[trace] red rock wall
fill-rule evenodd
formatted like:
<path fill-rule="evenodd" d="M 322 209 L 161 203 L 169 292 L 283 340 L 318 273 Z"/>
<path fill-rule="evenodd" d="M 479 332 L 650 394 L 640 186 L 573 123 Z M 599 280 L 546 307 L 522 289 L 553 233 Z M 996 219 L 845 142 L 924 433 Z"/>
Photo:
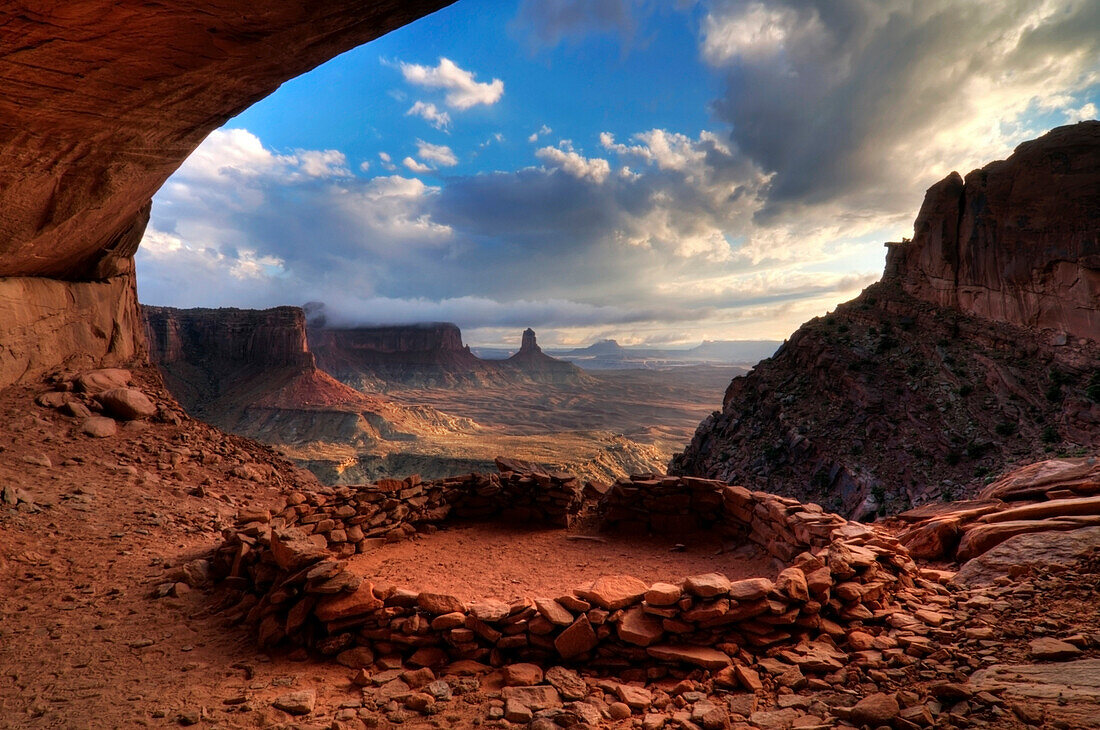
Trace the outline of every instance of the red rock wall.
<path fill-rule="evenodd" d="M 170 3 L 150 3 L 143 0 L 46 0 L 32 4 L 16 3 L 0 9 L 0 211 L 0 276 L 46 276 L 67 279 L 99 278 L 132 253 L 147 218 L 146 207 L 153 194 L 209 132 L 294 77 L 343 52 L 448 4 L 448 0 L 325 0 L 272 0 L 258 4 L 244 0 L 180 0 Z"/>
<path fill-rule="evenodd" d="M 0 387 L 36 379 L 56 368 L 86 369 L 91 367 L 114 366 L 145 358 L 145 345 L 141 334 L 133 271 L 100 281 L 90 282 L 72 282 L 33 277 L 0 278 Z"/>
<path fill-rule="evenodd" d="M 264 310 L 245 310 L 233 308 L 211 309 L 183 309 L 143 306 L 142 311 L 144 325 L 152 359 L 160 365 L 189 360 L 207 363 L 215 362 L 234 367 L 253 365 L 265 368 L 284 367 L 313 367 L 313 361 L 306 344 L 305 318 L 301 309 L 296 307 L 280 307 Z"/>
<path fill-rule="evenodd" d="M 235 616 L 256 626 L 261 648 L 289 640 L 332 656 L 358 647 L 361 656 L 407 652 L 407 662 L 420 667 L 464 658 L 499 665 L 516 659 L 551 664 L 563 661 L 599 667 L 685 665 L 720 671 L 744 658 L 742 649 L 794 652 L 791 659 L 825 649 L 830 663 L 847 659 L 831 642 L 812 644 L 807 640 L 825 634 L 842 636 L 845 625 L 891 611 L 897 591 L 915 586 L 916 567 L 899 543 L 813 506 L 712 481 L 695 479 L 637 480 L 618 484 L 607 500 L 632 515 L 684 494 L 708 495 L 716 529 L 727 535 L 750 538 L 791 564 L 773 580 L 754 578 L 732 582 L 715 573 L 686 578 L 681 584 L 647 584 L 629 576 L 605 576 L 556 598 L 523 599 L 509 604 L 488 596 L 468 604 L 453 596 L 418 591 L 415 587 L 374 586 L 369 576 L 355 575 L 342 559 L 417 531 L 409 520 L 438 521 L 448 516 L 445 507 L 457 497 L 507 498 L 507 489 L 488 495 L 486 486 L 511 487 L 543 504 L 557 491 L 569 497 L 570 514 L 580 503 L 573 478 L 506 472 L 419 484 L 386 479 L 376 485 L 335 490 L 331 498 L 318 494 L 293 494 L 279 513 L 243 512 L 214 556 L 214 572 L 244 592 Z"/>
<path fill-rule="evenodd" d="M 965 180 L 955 173 L 929 189 L 915 224 L 912 242 L 892 245 L 886 269 L 890 275 L 897 277 L 906 291 L 921 299 L 987 318 L 1030 327 L 1050 328 L 1094 340 L 1100 338 L 1100 122 L 1090 121 L 1056 129 L 1038 139 L 1023 144 L 1006 160 L 995 162 L 967 175 Z"/>

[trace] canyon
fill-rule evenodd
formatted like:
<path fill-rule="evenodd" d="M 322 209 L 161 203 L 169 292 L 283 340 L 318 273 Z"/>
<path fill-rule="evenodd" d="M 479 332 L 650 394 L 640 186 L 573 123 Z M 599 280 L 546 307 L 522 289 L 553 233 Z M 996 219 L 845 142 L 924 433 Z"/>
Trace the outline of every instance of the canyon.
<path fill-rule="evenodd" d="M 164 375 L 166 385 L 189 414 L 234 433 L 260 439 L 332 485 L 417 473 L 429 478 L 492 468 L 495 458 L 505 453 L 601 481 L 662 469 L 673 451 L 688 438 L 692 425 L 711 408 L 714 395 L 737 368 L 704 367 L 588 375 L 579 368 L 543 354 L 532 329 L 522 333 L 519 348 L 510 358 L 491 360 L 471 355 L 457 326 L 447 323 L 340 329 L 326 327 L 316 318 L 317 307 L 283 307 L 266 310 L 214 309 L 185 310 L 146 306 L 141 309 L 151 359 Z"/>

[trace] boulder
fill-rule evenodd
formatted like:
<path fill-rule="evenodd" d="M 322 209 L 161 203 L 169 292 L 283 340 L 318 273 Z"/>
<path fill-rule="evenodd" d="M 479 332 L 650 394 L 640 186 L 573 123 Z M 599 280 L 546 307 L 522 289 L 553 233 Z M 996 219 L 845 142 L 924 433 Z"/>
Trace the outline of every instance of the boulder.
<path fill-rule="evenodd" d="M 731 658 L 723 652 L 711 647 L 686 645 L 658 645 L 647 647 L 646 651 L 649 656 L 662 661 L 675 662 L 701 667 L 708 670 L 719 670 L 731 664 Z"/>
<path fill-rule="evenodd" d="M 508 686 L 501 689 L 502 696 L 505 701 L 513 700 L 534 711 L 538 711 L 561 706 L 561 701 L 556 689 L 551 686 Z"/>
<path fill-rule="evenodd" d="M 368 581 L 362 581 L 359 586 L 354 592 L 325 597 L 318 602 L 314 612 L 317 618 L 322 621 L 334 621 L 367 614 L 383 607 L 383 601 L 374 595 L 372 584 Z"/>
<path fill-rule="evenodd" d="M 566 609 L 559 603 L 553 599 L 545 598 L 535 598 L 535 605 L 540 614 L 553 624 L 561 626 L 567 626 L 573 623 L 575 618 L 571 612 Z"/>
<path fill-rule="evenodd" d="M 661 623 L 658 619 L 644 612 L 642 608 L 635 606 L 625 611 L 620 620 L 617 627 L 618 635 L 624 642 L 640 646 L 648 646 L 659 640 L 664 633 Z"/>
<path fill-rule="evenodd" d="M 502 670 L 503 681 L 506 686 L 530 686 L 540 684 L 543 680 L 543 671 L 539 666 L 529 663 L 518 663 L 516 664 L 506 665 Z"/>
<path fill-rule="evenodd" d="M 1015 500 L 1034 498 L 1042 498 L 1046 491 L 1054 487 L 1070 489 L 1076 491 L 1078 487 L 1100 484 L 1100 459 L 1093 456 L 1080 458 L 1047 460 L 1029 464 L 1014 471 L 983 489 L 980 495 L 983 499 Z"/>
<path fill-rule="evenodd" d="M 104 391 L 120 388 L 127 388 L 133 376 L 129 370 L 121 368 L 104 368 L 83 372 L 73 380 L 74 389 L 78 392 L 82 392 L 95 395 Z"/>
<path fill-rule="evenodd" d="M 702 598 L 710 598 L 728 594 L 731 584 L 730 580 L 726 576 L 719 573 L 708 573 L 689 577 L 684 582 L 684 587 L 689 593 Z"/>
<path fill-rule="evenodd" d="M 872 727 L 888 726 L 892 725 L 894 720 L 900 712 L 900 706 L 895 696 L 884 693 L 875 693 L 862 699 L 851 708 L 851 716 L 853 721 L 860 726 L 868 725 Z"/>
<path fill-rule="evenodd" d="M 271 537 L 271 547 L 272 555 L 281 569 L 288 571 L 294 571 L 326 558 L 330 555 L 325 548 L 299 530 L 294 528 L 272 530 Z"/>
<path fill-rule="evenodd" d="M 777 577 L 776 582 L 776 587 L 780 592 L 785 594 L 794 601 L 805 602 L 809 600 L 809 591 L 805 574 L 800 568 L 792 566 L 781 571 Z"/>
<path fill-rule="evenodd" d="M 1055 661 L 1073 658 L 1081 655 L 1081 650 L 1072 644 L 1050 637 L 1040 637 L 1029 642 L 1030 655 L 1033 659 L 1041 661 Z"/>
<path fill-rule="evenodd" d="M 932 560 L 952 557 L 959 542 L 960 528 L 960 518 L 955 516 L 932 519 L 926 523 L 917 526 L 899 535 L 898 539 L 906 548 L 913 557 Z"/>
<path fill-rule="evenodd" d="M 312 690 L 303 690 L 287 693 L 279 696 L 273 702 L 273 706 L 278 709 L 293 715 L 305 715 L 313 712 L 316 702 L 316 693 Z"/>
<path fill-rule="evenodd" d="M 1033 569 L 1044 570 L 1072 565 L 1093 550 L 1100 549 L 1100 527 L 1089 527 L 1065 532 L 1045 532 L 1012 537 L 981 555 L 965 563 L 951 581 L 966 588 L 993 584 L 1000 577 L 1014 577 Z"/>
<path fill-rule="evenodd" d="M 734 582 L 730 585 L 729 592 L 729 597 L 740 602 L 749 602 L 758 600 L 763 598 L 774 589 L 774 584 L 769 580 L 765 578 L 753 578 Z"/>
<path fill-rule="evenodd" d="M 1081 516 L 1033 520 L 1027 520 L 1004 522 L 989 524 L 975 524 L 967 527 L 964 531 L 956 553 L 959 560 L 964 561 L 977 557 L 1014 536 L 1035 533 L 1072 531 L 1093 525 L 1100 525 L 1100 516 Z"/>
<path fill-rule="evenodd" d="M 1100 515 L 1100 496 L 1086 497 L 1050 500 L 1028 505 L 1007 509 L 984 515 L 976 520 L 980 523 L 999 523 L 1011 521 L 1038 520 L 1057 517 L 1087 515 Z"/>
<path fill-rule="evenodd" d="M 83 421 L 81 425 L 81 431 L 85 434 L 93 437 L 102 438 L 113 436 L 117 433 L 117 424 L 113 419 L 100 416 L 90 416 Z"/>
<path fill-rule="evenodd" d="M 647 604 L 658 607 L 670 606 L 676 603 L 681 597 L 683 592 L 681 587 L 670 583 L 656 582 L 646 592 L 644 597 Z"/>
<path fill-rule="evenodd" d="M 465 604 L 459 599 L 450 595 L 426 592 L 422 592 L 417 597 L 417 605 L 426 612 L 433 615 L 440 615 L 465 611 Z"/>
<path fill-rule="evenodd" d="M 575 671 L 559 666 L 552 666 L 545 671 L 545 680 L 558 690 L 559 694 L 566 700 L 579 700 L 584 698 L 588 692 L 587 684 Z"/>
<path fill-rule="evenodd" d="M 587 617 L 582 615 L 574 623 L 559 634 L 554 641 L 555 648 L 564 659 L 571 659 L 591 650 L 597 645 L 598 641 L 596 634 Z"/>
<path fill-rule="evenodd" d="M 99 393 L 96 398 L 107 414 L 117 419 L 127 421 L 146 419 L 156 414 L 157 410 L 152 401 L 141 391 L 131 388 L 113 388 Z"/>

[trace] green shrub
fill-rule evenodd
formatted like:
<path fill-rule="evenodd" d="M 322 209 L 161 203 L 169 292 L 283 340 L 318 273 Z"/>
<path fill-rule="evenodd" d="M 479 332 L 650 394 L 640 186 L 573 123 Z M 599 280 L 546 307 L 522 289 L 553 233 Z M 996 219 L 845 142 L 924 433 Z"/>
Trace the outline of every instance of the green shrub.
<path fill-rule="evenodd" d="M 1041 440 L 1043 443 L 1050 444 L 1057 443 L 1060 439 L 1060 435 L 1056 427 L 1049 425 L 1044 428 L 1041 434 Z"/>
<path fill-rule="evenodd" d="M 1016 423 L 1005 421 L 997 424 L 994 429 L 997 434 L 1001 436 L 1010 436 L 1017 432 L 1018 426 Z"/>
<path fill-rule="evenodd" d="M 1086 386 L 1085 393 L 1087 398 L 1094 402 L 1100 403 L 1100 370 L 1098 370 L 1093 372 Z"/>
<path fill-rule="evenodd" d="M 990 446 L 987 444 L 976 442 L 970 442 L 966 448 L 966 455 L 968 459 L 975 460 L 981 457 Z"/>

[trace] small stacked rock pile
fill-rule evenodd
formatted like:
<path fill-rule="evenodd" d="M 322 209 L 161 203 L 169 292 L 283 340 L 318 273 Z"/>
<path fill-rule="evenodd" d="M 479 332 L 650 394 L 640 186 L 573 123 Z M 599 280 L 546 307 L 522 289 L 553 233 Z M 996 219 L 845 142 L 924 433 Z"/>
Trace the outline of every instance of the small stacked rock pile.
<path fill-rule="evenodd" d="M 1073 530 L 1100 525 L 1100 459 L 1093 457 L 1050 460 L 1030 465 L 986 487 L 976 499 L 959 502 L 928 504 L 898 515 L 899 519 L 913 525 L 898 538 L 914 556 L 927 559 L 953 559 L 963 562 L 979 556 L 1016 535 Z"/>
<path fill-rule="evenodd" d="M 129 385 L 133 375 L 129 370 L 121 368 L 105 368 L 76 374 L 64 373 L 56 375 L 53 379 L 53 390 L 39 394 L 35 400 L 38 405 L 56 409 L 64 415 L 77 419 L 81 433 L 93 437 L 104 438 L 116 435 L 119 422 L 128 423 L 141 421 L 158 415 L 158 408 L 144 391 Z"/>
<path fill-rule="evenodd" d="M 867 530 L 835 514 L 824 512 L 820 506 L 713 480 L 690 477 L 638 475 L 615 482 L 600 504 L 603 528 L 646 533 L 689 533 L 702 529 L 716 529 L 725 537 L 752 541 L 780 560 L 788 563 L 804 551 L 818 551 L 829 545 L 838 529 L 853 530 L 852 535 L 864 536 Z"/>
<path fill-rule="evenodd" d="M 296 493 L 281 514 L 241 513 L 237 530 L 229 530 L 214 559 L 215 573 L 228 577 L 245 592 L 236 615 L 257 626 L 261 647 L 287 640 L 337 658 L 352 650 L 366 666 L 374 656 L 397 656 L 411 666 L 438 666 L 461 659 L 498 666 L 518 660 L 546 665 L 562 662 L 616 670 L 638 667 L 718 670 L 751 689 L 755 684 L 750 651 L 781 651 L 801 665 L 836 669 L 841 662 L 837 642 L 846 636 L 846 624 L 887 620 L 896 610 L 894 596 L 917 585 L 917 569 L 897 541 L 793 501 L 712 482 L 671 480 L 665 498 L 684 488 L 716 497 L 723 527 L 765 542 L 773 554 L 794 556 L 774 582 L 763 577 L 733 582 L 716 573 L 693 576 L 678 584 L 644 582 L 629 576 L 604 576 L 589 584 L 557 595 L 504 602 L 489 597 L 468 603 L 451 596 L 373 582 L 348 570 L 345 559 L 374 540 L 395 539 L 415 529 L 416 519 L 442 517 L 448 488 L 466 493 L 494 483 L 491 476 L 473 475 L 461 479 L 415 484 L 413 479 L 364 488 L 334 490 L 334 499 Z M 498 479 L 502 483 L 523 482 L 533 476 L 507 471 Z M 662 487 L 641 479 L 646 495 L 660 501 Z"/>

